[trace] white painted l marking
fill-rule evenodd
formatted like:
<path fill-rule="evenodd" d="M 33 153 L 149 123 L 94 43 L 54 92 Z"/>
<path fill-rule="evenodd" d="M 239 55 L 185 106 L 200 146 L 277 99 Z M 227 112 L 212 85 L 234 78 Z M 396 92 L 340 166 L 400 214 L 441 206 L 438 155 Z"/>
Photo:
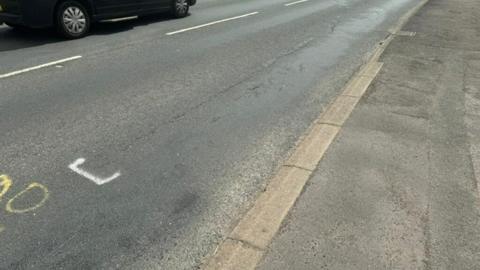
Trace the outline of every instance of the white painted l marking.
<path fill-rule="evenodd" d="M 107 178 L 101 178 L 94 175 L 78 167 L 78 166 L 82 165 L 85 161 L 85 159 L 84 158 L 80 158 L 68 166 L 73 171 L 86 178 L 92 181 L 98 185 L 102 185 L 107 183 L 121 176 L 120 172 L 115 173 L 111 176 Z"/>

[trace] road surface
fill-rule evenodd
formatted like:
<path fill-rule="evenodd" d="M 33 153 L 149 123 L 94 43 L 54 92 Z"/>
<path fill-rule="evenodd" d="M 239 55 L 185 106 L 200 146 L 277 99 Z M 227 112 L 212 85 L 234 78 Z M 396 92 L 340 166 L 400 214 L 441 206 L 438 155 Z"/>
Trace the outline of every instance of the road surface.
<path fill-rule="evenodd" d="M 0 25 L 0 124 L 2 132 L 0 143 L 0 249 L 0 269 L 192 269 L 197 267 L 229 230 L 282 161 L 311 122 L 341 90 L 343 85 L 365 60 L 376 44 L 386 37 L 389 29 L 403 13 L 416 4 L 415 0 L 315 0 L 295 2 L 280 0 L 203 0 L 191 9 L 191 16 L 176 21 L 163 15 L 119 23 L 98 25 L 90 36 L 80 40 L 64 41 L 48 31 L 15 31 Z"/>

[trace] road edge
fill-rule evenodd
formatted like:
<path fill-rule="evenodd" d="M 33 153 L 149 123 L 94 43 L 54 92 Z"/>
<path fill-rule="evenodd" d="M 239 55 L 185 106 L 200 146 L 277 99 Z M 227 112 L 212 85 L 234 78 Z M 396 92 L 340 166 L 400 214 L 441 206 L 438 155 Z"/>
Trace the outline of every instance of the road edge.
<path fill-rule="evenodd" d="M 269 181 L 266 190 L 258 196 L 252 206 L 239 221 L 232 231 L 218 246 L 213 254 L 205 259 L 205 263 L 199 267 L 204 270 L 228 270 L 232 269 L 244 270 L 255 269 L 267 250 L 270 243 L 280 228 L 283 221 L 303 190 L 311 175 L 363 95 L 382 68 L 383 63 L 379 62 L 380 57 L 396 35 L 403 35 L 401 30 L 411 17 L 417 13 L 429 0 L 423 0 L 405 13 L 389 31 L 389 35 L 376 47 L 368 60 L 344 87 L 342 91 L 318 117 L 301 137 L 289 159 L 285 162 Z"/>

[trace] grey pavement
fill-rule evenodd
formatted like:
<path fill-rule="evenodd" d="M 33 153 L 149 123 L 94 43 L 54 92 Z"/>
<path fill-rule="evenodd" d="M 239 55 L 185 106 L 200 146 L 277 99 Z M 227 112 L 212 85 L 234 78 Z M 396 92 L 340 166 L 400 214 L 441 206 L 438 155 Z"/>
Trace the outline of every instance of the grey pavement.
<path fill-rule="evenodd" d="M 480 4 L 476 1 L 454 0 L 432 0 L 404 27 L 404 31 L 416 32 L 415 36 L 396 36 L 379 61 L 385 62 L 384 67 L 359 104 L 320 164 L 305 190 L 274 240 L 258 269 L 435 269 L 480 269 L 480 194 L 478 189 L 480 172 Z"/>
<path fill-rule="evenodd" d="M 8 175 L 13 183 L 0 200 L 0 269 L 192 269 L 197 267 L 229 230 L 289 152 L 299 137 L 354 73 L 401 15 L 417 3 L 413 0 L 314 0 L 287 7 L 284 0 L 200 0 L 186 19 L 173 20 L 165 16 L 153 16 L 135 21 L 98 25 L 87 38 L 71 41 L 61 40 L 49 31 L 15 31 L 5 27 L 0 28 L 0 74 L 76 55 L 84 56 L 78 60 L 0 80 L 0 173 Z M 102 178 L 119 171 L 122 175 L 108 184 L 99 186 L 68 168 L 78 157 L 87 159 L 81 168 Z M 257 15 L 172 36 L 165 33 L 255 11 Z M 29 191 L 23 192 L 35 181 L 46 189 L 35 184 Z"/>

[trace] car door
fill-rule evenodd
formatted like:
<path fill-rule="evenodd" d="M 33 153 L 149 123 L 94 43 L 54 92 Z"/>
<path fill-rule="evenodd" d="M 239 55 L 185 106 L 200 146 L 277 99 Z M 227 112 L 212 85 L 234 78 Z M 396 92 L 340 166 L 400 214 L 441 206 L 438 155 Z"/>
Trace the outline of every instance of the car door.
<path fill-rule="evenodd" d="M 122 16 L 135 15 L 141 12 L 142 6 L 142 0 L 94 0 L 96 9 L 96 13 L 102 18 L 110 18 Z"/>
<path fill-rule="evenodd" d="M 170 8 L 173 1 L 174 0 L 139 0 L 142 1 L 142 8 L 144 13 L 151 13 L 163 11 Z"/>

